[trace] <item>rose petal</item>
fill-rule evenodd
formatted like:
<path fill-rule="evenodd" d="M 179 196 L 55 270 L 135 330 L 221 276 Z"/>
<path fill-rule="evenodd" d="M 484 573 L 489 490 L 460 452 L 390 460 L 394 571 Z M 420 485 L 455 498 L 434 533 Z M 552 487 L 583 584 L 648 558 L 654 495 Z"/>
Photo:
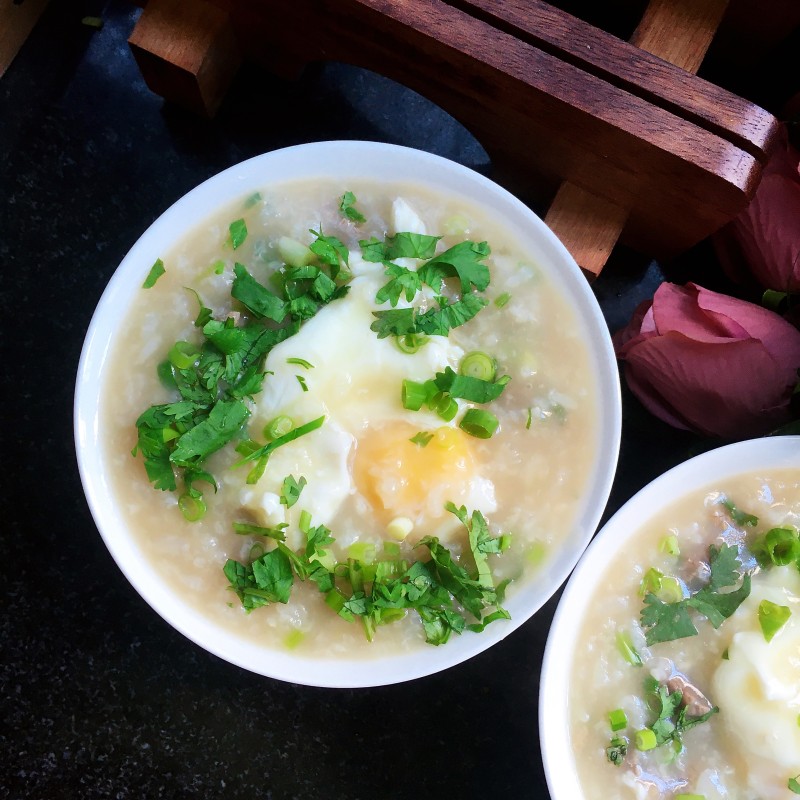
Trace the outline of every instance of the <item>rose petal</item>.
<path fill-rule="evenodd" d="M 649 338 L 628 354 L 625 373 L 629 387 L 651 413 L 671 425 L 707 435 L 735 438 L 766 433 L 788 419 L 788 396 L 793 384 L 785 380 L 785 373 L 776 372 L 775 362 L 756 340 L 733 341 L 721 345 L 696 342 L 678 333 L 671 333 L 665 336 Z"/>

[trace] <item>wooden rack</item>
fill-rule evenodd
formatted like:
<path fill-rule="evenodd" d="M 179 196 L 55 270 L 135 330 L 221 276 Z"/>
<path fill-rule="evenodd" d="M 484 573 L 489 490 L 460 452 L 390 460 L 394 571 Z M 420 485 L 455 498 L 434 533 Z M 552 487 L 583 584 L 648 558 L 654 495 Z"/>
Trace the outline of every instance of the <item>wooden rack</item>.
<path fill-rule="evenodd" d="M 776 134 L 777 121 L 763 109 L 695 75 L 726 11 L 730 0 L 651 0 L 630 40 L 625 42 L 540 0 L 200 0 L 149 0 L 129 40 L 146 82 L 157 93 L 202 115 L 213 116 L 242 60 L 254 61 L 284 76 L 295 75 L 310 61 L 333 60 L 365 67 L 397 81 L 429 98 L 466 126 L 483 145 L 500 171 L 552 198 L 546 219 L 590 279 L 599 274 L 618 239 L 653 256 L 665 258 L 687 249 L 725 224 L 746 206 L 755 189 Z M 752 2 L 753 13 L 764 13 L 764 2 Z"/>

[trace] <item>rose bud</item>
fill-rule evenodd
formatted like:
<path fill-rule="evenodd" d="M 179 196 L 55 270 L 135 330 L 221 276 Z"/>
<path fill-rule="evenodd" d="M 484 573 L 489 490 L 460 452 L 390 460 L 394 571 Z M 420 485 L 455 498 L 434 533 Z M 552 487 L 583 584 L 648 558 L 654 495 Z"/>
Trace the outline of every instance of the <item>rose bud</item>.
<path fill-rule="evenodd" d="M 714 236 L 713 240 L 718 257 L 728 275 L 740 281 L 749 273 L 761 287 L 782 292 L 800 293 L 800 153 L 789 144 L 786 128 L 782 128 L 782 134 L 764 170 L 762 178 L 750 203 L 735 219 Z"/>
<path fill-rule="evenodd" d="M 789 403 L 800 365 L 800 331 L 777 314 L 754 304 L 713 292 L 691 283 L 683 287 L 663 282 L 651 300 L 640 305 L 628 326 L 613 336 L 617 357 L 625 363 L 625 377 L 632 392 L 653 415 L 675 427 L 710 436 L 737 439 L 766 434 L 790 419 Z"/>

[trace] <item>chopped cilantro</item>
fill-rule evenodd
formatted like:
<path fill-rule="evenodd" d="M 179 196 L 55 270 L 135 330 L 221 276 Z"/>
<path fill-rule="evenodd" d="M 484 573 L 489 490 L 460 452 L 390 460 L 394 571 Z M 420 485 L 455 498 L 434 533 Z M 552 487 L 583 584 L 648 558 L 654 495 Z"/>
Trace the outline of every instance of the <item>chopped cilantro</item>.
<path fill-rule="evenodd" d="M 307 484 L 306 478 L 302 476 L 296 480 L 293 475 L 289 475 L 283 480 L 280 498 L 280 502 L 288 508 L 292 507 L 298 500 L 303 489 Z"/>
<path fill-rule="evenodd" d="M 407 301 L 411 302 L 422 287 L 422 283 L 417 272 L 398 265 L 387 262 L 385 274 L 392 279 L 378 291 L 375 298 L 377 303 L 381 304 L 388 300 L 393 307 L 397 305 L 400 296 L 404 294 Z"/>
<path fill-rule="evenodd" d="M 457 374 L 449 365 L 444 372 L 436 373 L 435 384 L 440 391 L 447 392 L 454 398 L 459 398 L 478 403 L 488 403 L 498 398 L 501 394 L 510 380 L 510 376 L 504 376 L 494 381 L 488 381 L 467 375 Z"/>
<path fill-rule="evenodd" d="M 716 629 L 734 612 L 750 593 L 750 573 L 740 574 L 741 564 L 736 546 L 723 544 L 718 548 L 712 545 L 709 551 L 710 580 L 708 584 L 687 598 L 675 602 L 665 603 L 650 591 L 644 597 L 645 606 L 641 612 L 641 622 L 644 629 L 648 646 L 658 643 L 695 635 L 698 631 L 690 615 L 690 609 L 701 612 Z M 741 584 L 738 589 L 725 592 L 719 590 L 735 585 L 741 578 Z"/>
<path fill-rule="evenodd" d="M 152 288 L 156 282 L 166 271 L 162 259 L 158 258 L 151 268 L 145 280 L 142 285 L 142 288 Z"/>
<path fill-rule="evenodd" d="M 788 779 L 787 788 L 795 794 L 800 795 L 800 775 L 793 777 Z"/>
<path fill-rule="evenodd" d="M 340 213 L 344 218 L 357 223 L 362 223 L 366 221 L 366 217 L 354 207 L 357 199 L 353 192 L 347 190 L 340 199 L 339 206 Z"/>
<path fill-rule="evenodd" d="M 766 641 L 770 642 L 777 633 L 785 624 L 791 616 L 791 609 L 787 606 L 782 606 L 774 603 L 765 599 L 759 604 L 758 611 L 759 624 Z"/>
<path fill-rule="evenodd" d="M 745 512 L 741 510 L 731 501 L 726 498 L 720 501 L 723 506 L 727 509 L 732 519 L 737 525 L 755 527 L 758 523 L 758 517 Z"/>
<path fill-rule="evenodd" d="M 336 237 L 323 235 L 321 227 L 319 231 L 309 230 L 317 238 L 309 246 L 310 250 L 317 255 L 321 262 L 331 267 L 331 277 L 335 279 L 343 264 L 346 268 L 349 263 L 349 252 L 346 246 Z"/>
<path fill-rule="evenodd" d="M 291 357 L 286 359 L 286 363 L 298 365 L 303 367 L 306 369 L 313 369 L 314 365 L 304 359 L 295 357 Z"/>
<path fill-rule="evenodd" d="M 194 322 L 194 327 L 203 328 L 212 318 L 212 310 L 205 306 L 198 292 L 192 288 L 186 287 L 185 288 L 194 295 L 199 307 L 198 314 Z"/>
<path fill-rule="evenodd" d="M 416 333 L 423 333 L 429 335 L 446 335 L 450 329 L 458 327 L 473 318 L 488 303 L 483 297 L 470 293 L 455 302 L 448 304 L 444 298 L 439 299 L 440 307 L 431 309 L 418 316 L 416 309 L 411 308 L 372 312 L 376 318 L 369 328 L 378 334 L 378 338 L 384 338 L 390 335 L 401 336 Z"/>
<path fill-rule="evenodd" d="M 244 219 L 240 218 L 230 223 L 229 228 L 229 233 L 231 245 L 234 250 L 238 249 L 246 240 L 248 233 L 247 227 Z"/>
<path fill-rule="evenodd" d="M 235 278 L 231 290 L 231 295 L 258 317 L 270 319 L 277 323 L 281 323 L 285 318 L 287 311 L 286 303 L 255 279 L 242 264 L 237 262 L 234 266 Z"/>
<path fill-rule="evenodd" d="M 491 252 L 488 242 L 477 243 L 469 241 L 459 243 L 440 254 L 432 258 L 419 268 L 419 274 L 423 281 L 434 288 L 437 292 L 441 292 L 443 280 L 448 277 L 456 276 L 460 279 L 461 292 L 466 295 L 473 287 L 479 291 L 484 291 L 490 283 L 490 275 L 488 267 L 481 263 Z"/>

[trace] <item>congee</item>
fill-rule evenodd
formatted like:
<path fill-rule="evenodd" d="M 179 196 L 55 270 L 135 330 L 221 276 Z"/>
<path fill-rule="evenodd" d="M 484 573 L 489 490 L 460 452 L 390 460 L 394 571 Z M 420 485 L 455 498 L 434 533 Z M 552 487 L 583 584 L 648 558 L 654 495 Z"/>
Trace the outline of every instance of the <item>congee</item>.
<path fill-rule="evenodd" d="M 744 474 L 689 494 L 646 523 L 600 581 L 579 635 L 571 677 L 570 722 L 575 759 L 585 798 L 635 798 L 639 800 L 779 800 L 800 794 L 800 545 L 800 471 L 783 469 Z"/>
<path fill-rule="evenodd" d="M 326 179 L 270 187 L 219 212 L 141 271 L 143 283 L 114 341 L 101 418 L 113 474 L 113 491 L 143 551 L 181 602 L 189 603 L 226 629 L 268 646 L 310 654 L 382 654 L 410 647 L 445 644 L 452 635 L 471 636 L 508 615 L 503 600 L 521 581 L 534 580 L 575 526 L 598 448 L 597 386 L 580 321 L 550 279 L 492 214 L 457 197 L 406 184 L 380 185 L 360 181 L 343 186 Z"/>

